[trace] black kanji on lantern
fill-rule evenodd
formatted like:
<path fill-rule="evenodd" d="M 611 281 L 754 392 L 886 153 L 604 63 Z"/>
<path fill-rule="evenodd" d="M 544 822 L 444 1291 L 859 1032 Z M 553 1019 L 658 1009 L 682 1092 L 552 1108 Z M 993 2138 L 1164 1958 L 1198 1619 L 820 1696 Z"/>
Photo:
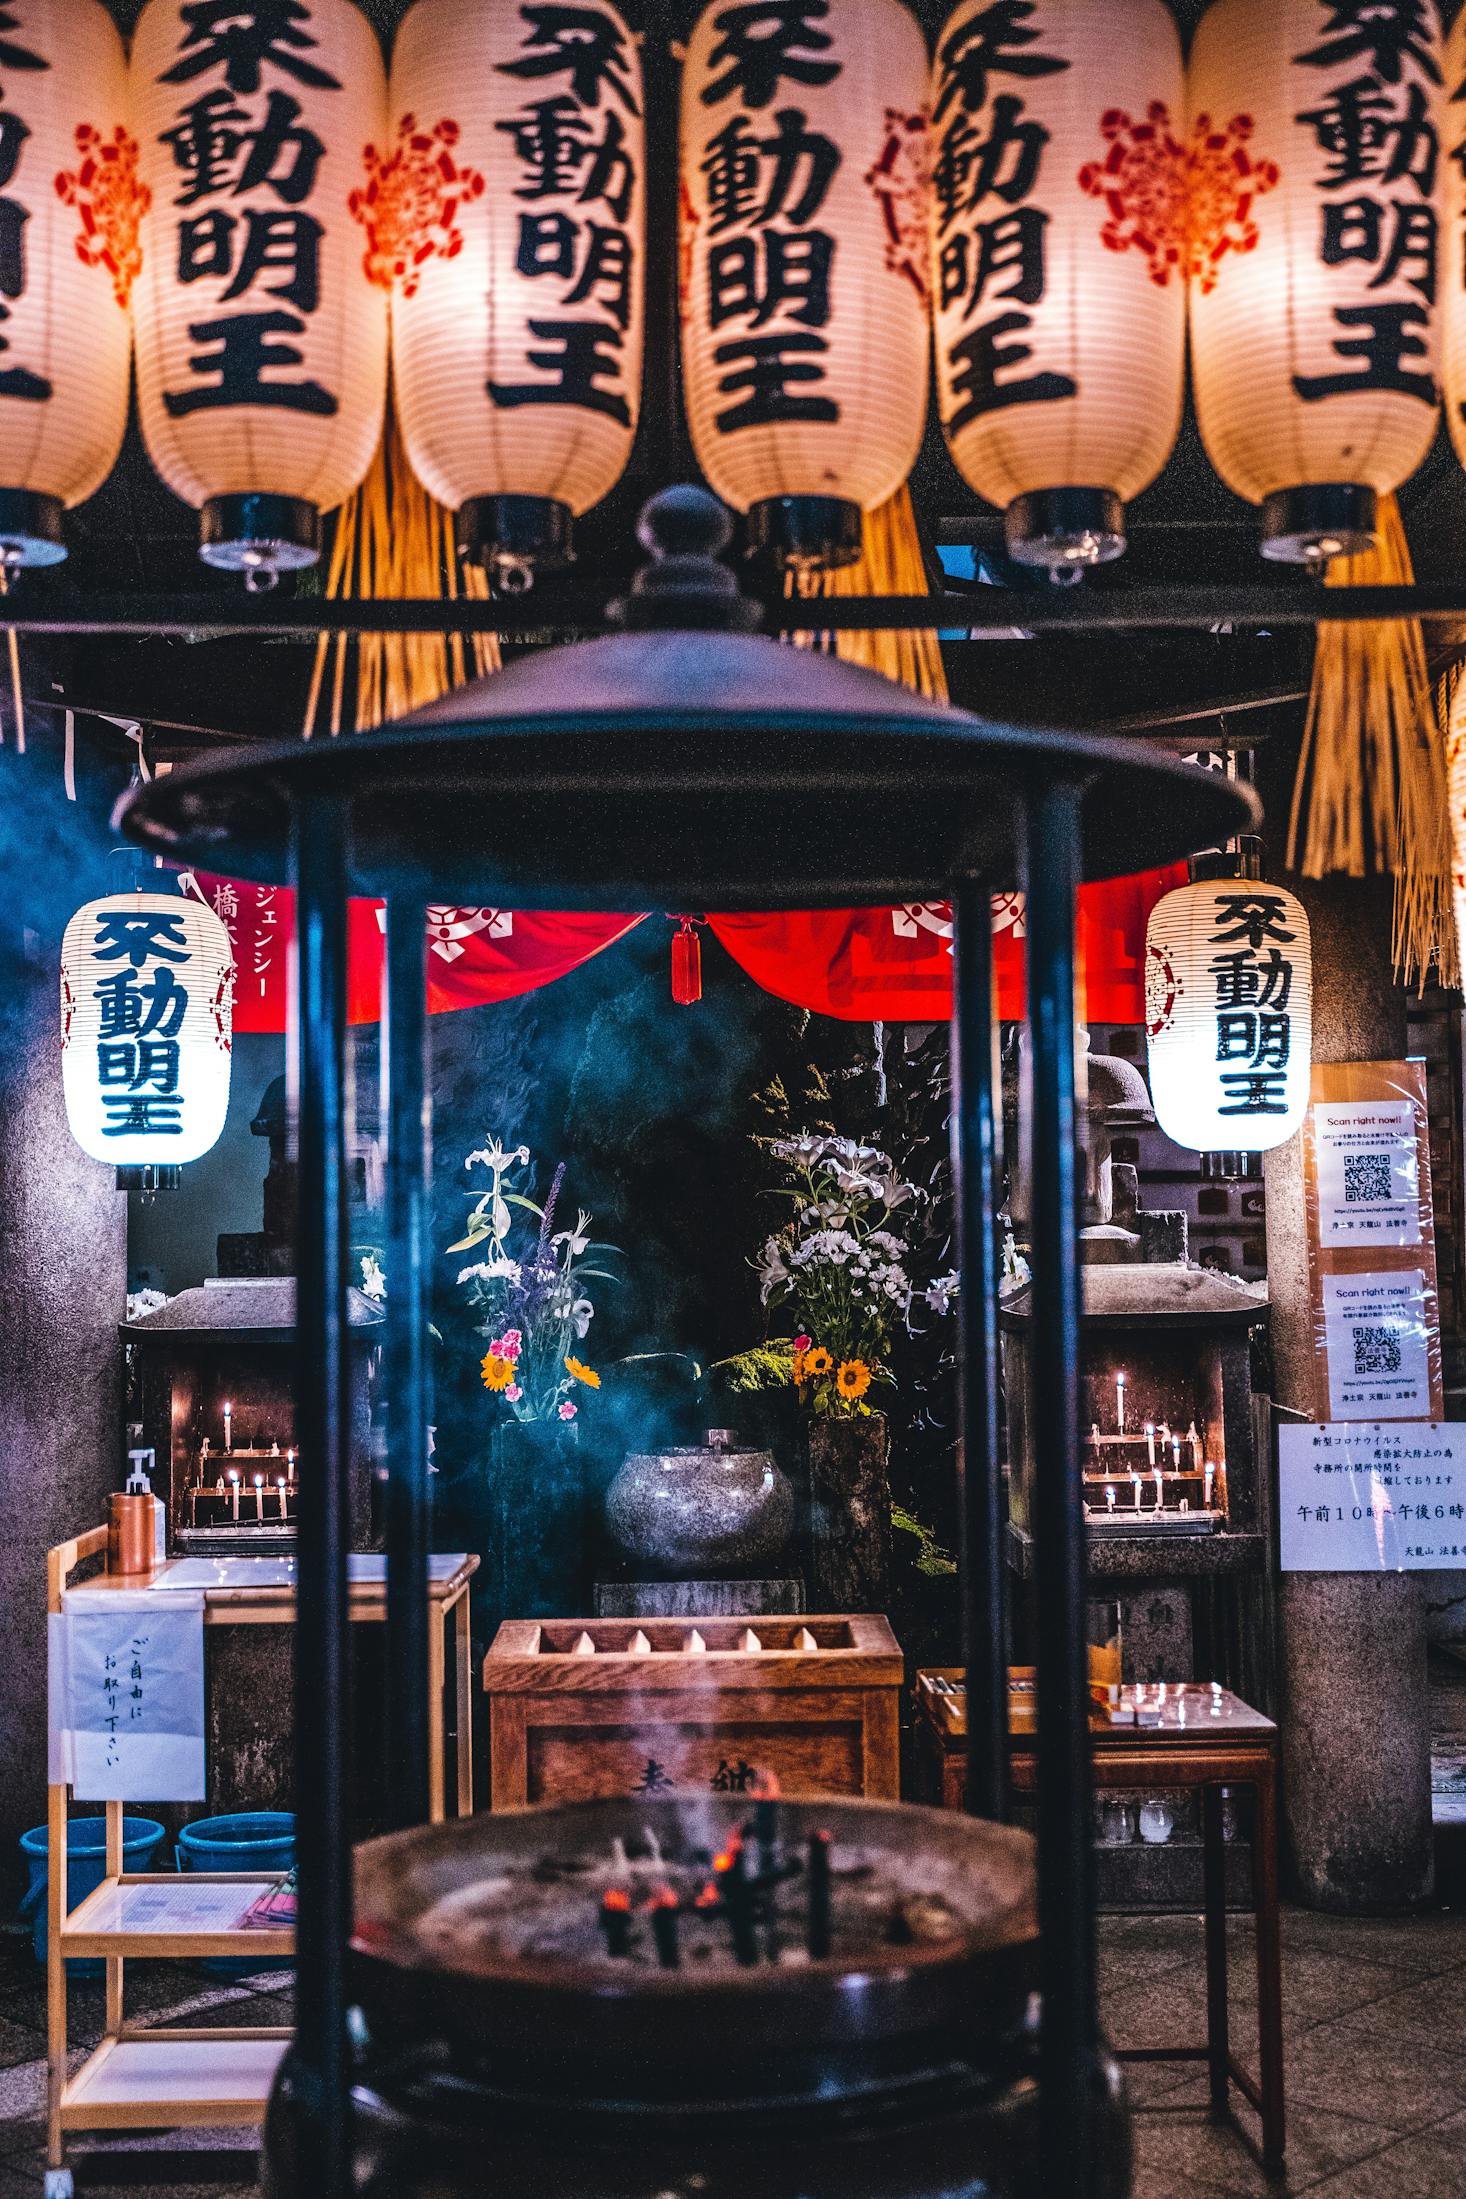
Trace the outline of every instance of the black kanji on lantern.
<path fill-rule="evenodd" d="M 1327 68 L 1365 63 L 1383 83 L 1400 84 L 1407 62 L 1413 62 L 1433 83 L 1440 84 L 1441 76 L 1433 45 L 1435 18 L 1434 0 L 1323 0 L 1327 16 L 1324 39 L 1297 58 L 1306 65 Z"/>
<path fill-rule="evenodd" d="M 940 121 L 959 95 L 966 111 L 976 111 L 987 102 L 990 75 L 997 74 L 1029 80 L 1059 72 L 1069 65 L 1059 57 L 1031 52 L 1043 34 L 1029 22 L 1037 11 L 1034 0 L 994 0 L 992 4 L 977 11 L 943 39 L 937 52 L 942 81 L 933 118 Z"/>
<path fill-rule="evenodd" d="M 834 43 L 830 33 L 818 27 L 829 14 L 829 0 L 741 0 L 715 14 L 712 27 L 718 35 L 708 57 L 709 80 L 701 89 L 702 104 L 712 106 L 736 93 L 746 107 L 757 110 L 769 106 L 784 80 L 810 87 L 831 84 L 840 73 L 840 63 L 825 58 Z"/>
<path fill-rule="evenodd" d="M 24 148 L 31 135 L 30 127 L 14 107 L 0 108 L 0 325 L 11 317 L 8 301 L 19 300 L 26 292 L 28 277 L 26 239 L 29 209 L 18 199 L 6 195 L 15 177 Z M 49 71 L 50 63 L 6 34 L 19 28 L 15 9 L 0 6 L 0 70 Z M 44 403 L 52 394 L 52 381 L 25 365 L 0 365 L 0 396 Z M 0 358 L 11 349 L 9 338 L 0 333 Z M 0 100 L 6 95 L 0 82 Z"/>
<path fill-rule="evenodd" d="M 839 420 L 839 407 L 830 396 L 812 394 L 807 385 L 823 385 L 826 371 L 821 362 L 830 349 L 825 338 L 815 333 L 792 330 L 769 336 L 745 338 L 716 345 L 712 358 L 721 371 L 718 386 L 721 395 L 738 400 L 714 415 L 716 427 L 723 433 L 784 422 L 833 423 Z"/>
<path fill-rule="evenodd" d="M 302 27 L 312 19 L 304 0 L 186 0 L 180 15 L 188 26 L 177 62 L 159 80 L 169 83 L 188 83 L 216 67 L 222 68 L 227 85 L 236 93 L 258 92 L 266 63 L 309 87 L 339 90 L 340 80 L 307 57 L 320 42 Z"/>
<path fill-rule="evenodd" d="M 31 49 L 19 43 L 11 34 L 20 28 L 19 18 L 14 6 L 0 6 L 0 69 L 40 71 L 49 69 L 50 63 Z"/>
<path fill-rule="evenodd" d="M 494 403 L 507 409 L 535 403 L 581 406 L 630 426 L 628 398 L 618 389 L 600 387 L 603 382 L 613 381 L 621 374 L 621 330 L 614 321 L 567 319 L 532 319 L 527 326 L 535 343 L 526 352 L 528 365 L 551 378 L 543 381 L 507 384 L 491 380 L 487 387 Z"/>
<path fill-rule="evenodd" d="M 591 109 L 599 107 L 603 88 L 630 113 L 639 113 L 633 64 L 627 34 L 617 18 L 604 8 L 547 1 L 521 7 L 519 14 L 530 30 L 518 59 L 496 65 L 502 74 L 532 80 L 566 73 L 574 100 Z"/>
<path fill-rule="evenodd" d="M 338 412 L 338 398 L 312 377 L 282 378 L 287 370 L 303 365 L 305 356 L 299 345 L 286 339 L 304 334 L 307 322 L 297 314 L 282 309 L 229 316 L 189 324 L 188 336 L 199 348 L 189 355 L 188 366 L 198 379 L 188 390 L 164 392 L 164 404 L 171 417 L 182 417 L 200 410 L 252 405 L 294 410 L 328 417 Z"/>
<path fill-rule="evenodd" d="M 290 93 L 270 91 L 261 116 L 253 116 L 225 87 L 216 87 L 185 108 L 172 128 L 162 133 L 162 141 L 170 146 L 184 185 L 174 202 L 182 208 L 219 193 L 238 195 L 266 184 L 283 203 L 296 206 L 310 197 L 325 147 L 318 134 L 300 122 L 301 105 Z"/>
<path fill-rule="evenodd" d="M 1283 950 L 1297 943 L 1286 898 L 1259 888 L 1214 893 L 1209 939 L 1216 952 L 1208 966 L 1213 982 L 1215 1053 L 1221 1091 L 1217 1114 L 1229 1117 L 1282 1115 L 1288 1112 L 1287 1073 L 1292 1057 L 1293 960 Z"/>
<path fill-rule="evenodd" d="M 762 225 L 783 217 L 797 226 L 810 222 L 822 205 L 841 163 L 839 148 L 825 133 L 810 129 L 806 113 L 793 107 L 777 111 L 772 132 L 762 135 L 753 129 L 744 113 L 738 111 L 710 141 L 701 165 L 707 184 L 710 235 L 734 225 Z"/>

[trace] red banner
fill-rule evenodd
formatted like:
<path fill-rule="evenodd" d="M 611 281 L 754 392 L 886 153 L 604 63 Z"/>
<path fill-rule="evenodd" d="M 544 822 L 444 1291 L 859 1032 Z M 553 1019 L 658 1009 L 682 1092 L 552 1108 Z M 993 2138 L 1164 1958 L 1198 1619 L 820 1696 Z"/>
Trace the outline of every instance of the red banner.
<path fill-rule="evenodd" d="M 930 903 L 891 908 L 709 917 L 710 928 L 739 965 L 766 990 L 816 1012 L 848 1020 L 943 1021 L 951 1014 L 951 917 L 948 903 Z M 1149 911 L 1163 894 L 1188 881 L 1184 864 L 1080 889 L 1076 949 L 1088 1019 L 1097 1022 L 1144 1022 L 1144 941 Z M 1024 897 L 1011 893 L 994 896 L 994 955 L 999 1017 L 1004 1021 L 1022 1018 L 1025 998 Z"/>
<path fill-rule="evenodd" d="M 813 1011 L 846 1020 L 941 1021 L 951 1012 L 951 918 L 947 903 L 876 909 L 711 916 L 709 927 L 737 963 L 765 990 Z M 555 981 L 622 937 L 643 920 L 639 914 L 582 914 L 433 906 L 428 909 L 428 1007 L 432 1013 L 507 999 Z M 1077 945 L 1087 1019 L 1097 1022 L 1143 1023 L 1145 925 L 1154 902 L 1188 877 L 1182 865 L 1080 890 Z M 295 900 L 289 889 L 260 887 L 197 872 L 196 886 L 228 927 L 236 954 L 235 1028 L 243 1033 L 285 1031 Z M 383 954 L 383 903 L 355 899 L 349 903 L 348 1014 L 353 1023 L 374 1021 L 380 1013 Z M 995 967 L 1000 1018 L 1015 1021 L 1024 1013 L 1024 923 L 1022 895 L 1005 894 L 994 899 Z"/>
<path fill-rule="evenodd" d="M 428 1008 L 433 1013 L 507 999 L 556 981 L 640 923 L 641 916 L 516 911 L 434 905 L 428 908 Z M 197 888 L 227 925 L 236 955 L 234 1028 L 243 1032 L 282 1032 L 286 1029 L 295 899 L 290 889 L 258 886 L 195 872 Z M 348 1016 L 353 1023 L 375 1021 L 381 1012 L 384 904 L 355 898 L 348 904 Z"/>

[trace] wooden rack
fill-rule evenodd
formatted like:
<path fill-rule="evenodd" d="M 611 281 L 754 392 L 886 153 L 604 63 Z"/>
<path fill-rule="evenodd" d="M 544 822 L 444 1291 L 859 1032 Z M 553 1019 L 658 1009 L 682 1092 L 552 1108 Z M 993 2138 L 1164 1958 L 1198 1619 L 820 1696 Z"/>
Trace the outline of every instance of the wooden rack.
<path fill-rule="evenodd" d="M 69 2132 L 257 2124 L 290 2033 L 280 2027 L 211 2029 L 137 2025 L 124 2014 L 126 1959 L 233 1960 L 262 1963 L 294 1954 L 294 1933 L 285 1929 L 240 1929 L 237 1917 L 278 1879 L 279 1873 L 130 1873 L 122 1870 L 124 1802 L 107 1801 L 103 1882 L 73 1910 L 67 1900 L 69 1785 L 53 1782 L 48 1789 L 48 2126 L 46 2199 L 73 2199 L 74 2181 L 64 2153 Z M 429 1647 L 431 1819 L 446 1816 L 446 1747 L 442 1709 L 447 1668 L 446 1621 L 453 1621 L 456 1716 L 456 1809 L 461 1816 L 473 1810 L 469 1583 L 479 1561 L 470 1554 L 432 1559 Z M 105 1965 L 105 2026 L 103 2039 L 76 2072 L 68 2076 L 67 1958 L 101 1958 Z M 294 1623 L 293 1587 L 229 1585 L 204 1590 L 204 1626 Z M 100 1527 L 50 1549 L 47 1562 L 47 1611 L 59 1616 L 71 1574 L 107 1551 L 107 1528 Z M 184 1929 L 149 1917 L 161 1889 L 187 1889 L 196 1908 L 216 1912 Z M 350 1603 L 352 1620 L 382 1622 L 386 1614 L 385 1581 L 353 1580 Z M 169 1568 L 144 1575 L 96 1575 L 86 1586 L 135 1590 L 156 1585 Z"/>

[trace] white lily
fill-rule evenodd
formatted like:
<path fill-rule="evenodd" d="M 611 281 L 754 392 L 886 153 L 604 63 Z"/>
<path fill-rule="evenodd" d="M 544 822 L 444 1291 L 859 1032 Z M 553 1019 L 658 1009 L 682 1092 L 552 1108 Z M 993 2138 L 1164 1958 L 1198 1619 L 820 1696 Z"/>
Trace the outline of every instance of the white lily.
<path fill-rule="evenodd" d="M 574 1229 L 557 1232 L 552 1239 L 553 1246 L 567 1246 L 567 1258 L 579 1258 L 586 1252 L 589 1243 L 588 1230 L 593 1217 L 584 1210 L 579 1210 L 577 1224 Z"/>
<path fill-rule="evenodd" d="M 384 1301 L 387 1294 L 387 1281 L 385 1273 L 376 1256 L 369 1253 L 361 1257 L 362 1280 L 361 1288 L 364 1295 L 373 1300 Z"/>

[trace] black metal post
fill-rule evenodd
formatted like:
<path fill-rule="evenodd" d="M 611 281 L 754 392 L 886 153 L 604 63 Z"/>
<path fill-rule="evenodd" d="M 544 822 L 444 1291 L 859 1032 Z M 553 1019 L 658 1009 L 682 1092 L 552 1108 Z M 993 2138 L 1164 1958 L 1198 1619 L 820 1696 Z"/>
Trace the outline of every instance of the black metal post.
<path fill-rule="evenodd" d="M 1075 2199 L 1089 2189 L 1093 2163 L 1090 2133 L 1097 2069 L 1096 1972 L 1086 1629 L 1086 1537 L 1082 1507 L 1079 1444 L 1079 1298 L 1075 1153 L 1075 908 L 1080 862 L 1080 795 L 1063 784 L 1039 789 L 1030 796 L 1027 883 L 1029 1024 L 1032 1049 L 1032 1165 L 1031 1169 L 1033 1521 L 1038 1707 L 1037 1822 L 1042 2019 L 1040 2043 L 1041 2136 L 1046 2199 Z"/>
<path fill-rule="evenodd" d="M 420 902 L 398 896 L 388 900 L 386 927 L 387 1296 L 384 1368 L 387 1415 L 386 1545 L 387 1555 L 386 1677 L 385 1681 L 387 1810 L 390 1821 L 403 1826 L 426 1823 L 429 1815 L 428 1609 L 430 1520 L 428 1468 L 429 1374 L 426 1349 L 426 1256 L 431 1143 L 425 960 L 425 912 Z"/>
<path fill-rule="evenodd" d="M 345 2199 L 349 2189 L 349 2112 L 345 1961 L 351 1918 L 349 1746 L 348 1542 L 350 1437 L 345 1152 L 345 1048 L 347 976 L 346 821 L 340 804 L 312 795 L 299 806 L 294 851 L 299 969 L 298 999 L 299 1171 L 296 1398 L 300 1461 L 294 1700 L 298 1897 L 295 2075 L 301 2114 L 302 2186 L 324 2199 Z"/>
<path fill-rule="evenodd" d="M 966 1808 L 973 1815 L 1001 1819 L 1007 1815 L 1008 1765 L 1005 1580 L 998 1431 L 998 1263 L 994 1225 L 1000 1144 L 992 959 L 991 894 L 985 881 L 964 878 L 953 892 L 952 1160 L 961 1292 L 959 1304 L 961 1571 L 967 1738 Z"/>

